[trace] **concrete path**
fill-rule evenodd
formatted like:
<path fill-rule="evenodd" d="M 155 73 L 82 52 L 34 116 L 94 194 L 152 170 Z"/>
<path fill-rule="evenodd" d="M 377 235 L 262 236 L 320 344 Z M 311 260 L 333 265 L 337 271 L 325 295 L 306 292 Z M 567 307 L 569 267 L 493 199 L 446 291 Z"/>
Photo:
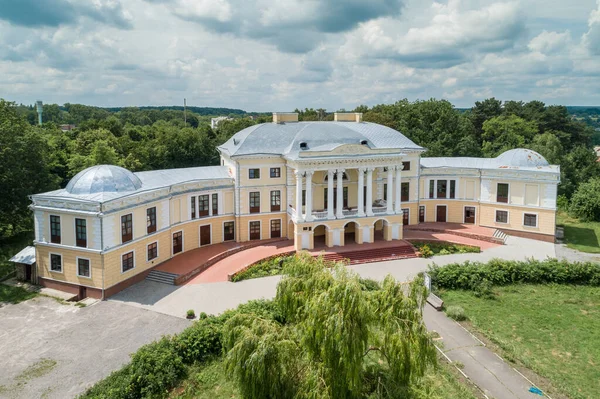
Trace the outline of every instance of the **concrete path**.
<path fill-rule="evenodd" d="M 435 344 L 447 358 L 453 362 L 459 362 L 465 366 L 461 368 L 463 373 L 485 393 L 488 397 L 498 399 L 538 399 L 542 397 L 528 391 L 532 384 L 511 366 L 489 349 L 479 340 L 459 324 L 447 317 L 445 313 L 437 311 L 427 304 L 424 310 L 424 320 L 428 330 L 438 332 L 443 344 L 439 345 L 440 340 Z"/>

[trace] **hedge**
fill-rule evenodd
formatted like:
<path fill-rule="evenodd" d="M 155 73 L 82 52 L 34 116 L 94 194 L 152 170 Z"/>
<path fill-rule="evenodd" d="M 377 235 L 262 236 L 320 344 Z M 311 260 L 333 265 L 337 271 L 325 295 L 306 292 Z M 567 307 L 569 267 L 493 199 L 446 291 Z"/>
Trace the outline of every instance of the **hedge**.
<path fill-rule="evenodd" d="M 477 290 L 484 284 L 499 286 L 520 283 L 542 284 L 549 283 L 583 285 L 600 286 L 600 264 L 589 262 L 576 262 L 572 263 L 564 260 L 550 259 L 540 261 L 531 259 L 524 261 L 513 261 L 498 259 L 493 259 L 487 263 L 475 262 L 453 263 L 442 267 L 435 265 L 428 270 L 430 274 L 434 288 Z"/>

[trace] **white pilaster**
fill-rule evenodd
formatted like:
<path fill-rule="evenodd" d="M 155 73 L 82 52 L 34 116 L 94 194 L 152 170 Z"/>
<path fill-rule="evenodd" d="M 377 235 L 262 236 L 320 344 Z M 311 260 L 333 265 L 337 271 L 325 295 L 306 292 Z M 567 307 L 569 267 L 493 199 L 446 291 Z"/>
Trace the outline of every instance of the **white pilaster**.
<path fill-rule="evenodd" d="M 294 171 L 296 178 L 296 220 L 298 221 L 302 221 L 302 173 L 304 172 L 297 170 Z"/>
<path fill-rule="evenodd" d="M 307 221 L 311 221 L 313 220 L 312 211 L 312 200 L 313 202 L 312 193 L 312 176 L 314 172 L 312 171 L 307 171 L 306 174 L 306 205 L 305 207 L 306 211 L 305 220 Z"/>
<path fill-rule="evenodd" d="M 363 217 L 365 216 L 364 207 L 364 175 L 365 169 L 366 168 L 362 167 L 358 169 L 358 215 L 359 217 Z"/>
<path fill-rule="evenodd" d="M 337 201 L 336 217 L 338 218 L 342 218 L 344 217 L 343 212 L 343 177 L 344 169 L 338 169 L 337 172 Z"/>
<path fill-rule="evenodd" d="M 327 215 L 328 219 L 334 219 L 335 215 L 334 214 L 334 203 L 333 205 L 334 199 L 334 175 L 335 171 L 333 170 L 329 170 L 327 172 L 328 176 L 328 180 L 327 209 Z"/>
<path fill-rule="evenodd" d="M 373 216 L 372 206 L 373 202 L 373 168 L 367 168 L 367 183 L 366 214 L 368 216 Z"/>
<path fill-rule="evenodd" d="M 402 165 L 400 165 L 396 167 L 396 172 L 395 191 L 396 195 L 395 200 L 395 213 L 398 214 L 401 212 L 401 175 Z"/>
<path fill-rule="evenodd" d="M 388 167 L 387 174 L 387 193 L 386 210 L 387 214 L 393 214 L 393 175 L 394 171 L 393 167 Z"/>

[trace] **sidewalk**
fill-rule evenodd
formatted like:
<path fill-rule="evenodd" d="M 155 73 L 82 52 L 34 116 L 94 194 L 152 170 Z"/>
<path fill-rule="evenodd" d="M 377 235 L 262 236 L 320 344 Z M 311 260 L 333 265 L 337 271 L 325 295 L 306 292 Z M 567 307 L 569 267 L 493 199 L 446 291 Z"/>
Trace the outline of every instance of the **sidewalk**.
<path fill-rule="evenodd" d="M 453 362 L 459 362 L 464 365 L 462 372 L 490 398 L 501 399 L 539 399 L 543 397 L 527 391 L 533 385 L 511 366 L 490 350 L 479 340 L 459 324 L 449 318 L 442 312 L 438 312 L 427 304 L 424 309 L 424 320 L 428 330 L 438 332 L 444 345 L 438 345 L 441 352 Z"/>

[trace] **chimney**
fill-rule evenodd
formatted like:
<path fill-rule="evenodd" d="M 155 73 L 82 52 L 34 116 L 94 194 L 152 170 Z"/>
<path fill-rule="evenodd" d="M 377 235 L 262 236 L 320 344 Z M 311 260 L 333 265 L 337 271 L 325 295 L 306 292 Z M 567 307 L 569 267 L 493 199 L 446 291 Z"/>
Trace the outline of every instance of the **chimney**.
<path fill-rule="evenodd" d="M 274 112 L 273 115 L 273 123 L 277 123 L 294 122 L 298 122 L 298 113 L 294 113 Z"/>
<path fill-rule="evenodd" d="M 41 100 L 37 100 L 36 103 L 36 108 L 38 115 L 38 123 L 41 127 L 42 123 L 43 104 Z"/>
<path fill-rule="evenodd" d="M 362 122 L 362 113 L 347 113 L 337 112 L 335 113 L 334 114 L 334 121 L 339 122 L 358 122 L 356 123 Z"/>

